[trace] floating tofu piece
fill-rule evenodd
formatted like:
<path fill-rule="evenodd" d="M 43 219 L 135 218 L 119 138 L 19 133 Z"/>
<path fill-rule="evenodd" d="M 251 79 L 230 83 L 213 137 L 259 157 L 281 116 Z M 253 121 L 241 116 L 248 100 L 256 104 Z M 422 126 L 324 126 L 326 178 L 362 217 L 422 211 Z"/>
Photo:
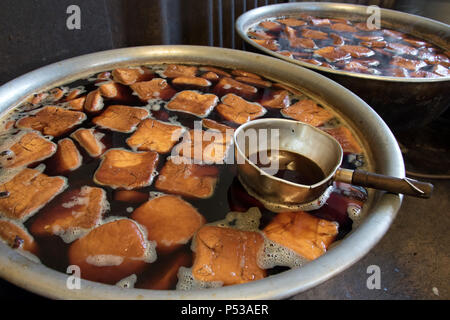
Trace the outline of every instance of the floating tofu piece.
<path fill-rule="evenodd" d="M 155 78 L 150 81 L 142 82 L 135 83 L 130 86 L 132 89 L 138 96 L 142 101 L 147 101 L 151 99 L 157 99 L 168 100 L 172 98 L 176 93 L 176 92 L 168 83 L 165 79 L 159 78 Z"/>
<path fill-rule="evenodd" d="M 316 44 L 315 43 L 312 39 L 305 38 L 301 38 L 295 37 L 297 38 L 289 38 L 289 41 L 290 47 L 296 48 L 313 49 L 317 48 Z"/>
<path fill-rule="evenodd" d="M 261 88 L 267 88 L 271 87 L 272 83 L 271 82 L 266 80 L 258 79 L 251 77 L 244 77 L 240 76 L 235 78 L 236 80 L 253 86 Z"/>
<path fill-rule="evenodd" d="M 198 69 L 197 67 L 193 66 L 189 66 L 170 64 L 172 65 L 167 65 L 167 66 L 163 73 L 166 77 L 170 78 L 183 77 L 195 77 L 197 73 Z"/>
<path fill-rule="evenodd" d="M 304 99 L 288 107 L 281 110 L 281 113 L 285 116 L 311 125 L 317 127 L 322 125 L 335 117 L 331 112 L 323 108 L 318 106 L 315 102 L 309 99 Z"/>
<path fill-rule="evenodd" d="M 299 212 L 285 212 L 277 214 L 273 220 L 265 227 L 263 231 L 267 238 L 283 246 L 291 249 L 300 255 L 310 260 L 314 260 L 324 254 L 329 246 L 334 240 L 338 232 L 338 224 L 336 223 L 321 219 L 307 213 L 301 211 Z"/>
<path fill-rule="evenodd" d="M 226 133 L 231 133 L 231 135 L 234 131 L 234 129 L 226 125 L 222 124 L 210 119 L 203 119 L 202 122 L 202 126 L 207 129 L 214 130 Z"/>
<path fill-rule="evenodd" d="M 225 285 L 229 285 L 240 284 L 264 278 L 267 272 L 258 266 L 258 259 L 263 250 L 264 242 L 263 236 L 259 232 L 240 231 L 235 229 L 211 226 L 205 226 L 198 231 L 195 238 L 195 258 L 192 270 L 193 277 L 197 280 L 210 282 L 215 281 L 221 282 Z"/>
<path fill-rule="evenodd" d="M 256 96 L 257 92 L 257 88 L 251 85 L 246 84 L 231 78 L 222 78 L 217 84 L 214 89 L 215 93 L 220 96 L 225 95 L 229 93 L 233 93 L 242 97 L 251 99 Z"/>
<path fill-rule="evenodd" d="M 362 31 L 371 31 L 375 29 L 377 28 L 375 27 L 372 28 L 372 25 L 368 25 L 368 23 L 364 22 L 359 22 L 361 23 L 357 23 L 356 22 L 355 27 L 358 29 Z"/>
<path fill-rule="evenodd" d="M 103 134 L 96 132 L 93 128 L 89 129 L 81 128 L 71 134 L 71 137 L 79 143 L 86 151 L 90 156 L 94 158 L 98 157 L 104 153 L 106 149 L 105 145 L 101 141 L 102 136 L 103 138 Z"/>
<path fill-rule="evenodd" d="M 316 30 L 306 29 L 302 29 L 302 33 L 301 33 L 304 38 L 308 38 L 312 39 L 323 40 L 328 39 L 328 34 L 324 32 Z"/>
<path fill-rule="evenodd" d="M 363 34 L 354 34 L 353 37 L 362 41 L 380 41 L 384 40 L 384 37 L 382 36 L 377 35 Z"/>
<path fill-rule="evenodd" d="M 331 23 L 329 19 L 313 18 L 314 19 L 310 19 L 311 24 L 315 26 L 321 26 L 330 25 Z"/>
<path fill-rule="evenodd" d="M 14 221 L 0 218 L 0 241 L 2 240 L 13 249 L 21 249 L 36 254 L 38 250 L 38 247 L 34 239 L 27 231 L 23 225 Z"/>
<path fill-rule="evenodd" d="M 53 157 L 49 159 L 49 162 L 46 169 L 51 171 L 51 174 L 61 174 L 73 171 L 77 169 L 81 166 L 82 162 L 82 157 L 75 144 L 70 138 L 66 138 L 58 141 L 58 148 L 56 152 Z"/>
<path fill-rule="evenodd" d="M 222 103 L 217 106 L 217 110 L 223 118 L 238 124 L 242 124 L 260 117 L 264 115 L 267 111 L 266 109 L 257 103 L 248 102 L 244 99 L 234 94 L 228 94 L 222 98 Z"/>
<path fill-rule="evenodd" d="M 39 131 L 44 135 L 50 135 L 54 137 L 58 137 L 72 130 L 76 126 L 82 123 L 86 119 L 86 115 L 84 113 L 65 109 L 60 107 L 52 106 L 46 106 L 39 110 L 36 114 L 28 116 L 17 121 L 15 125 L 19 128 L 28 128 Z"/>
<path fill-rule="evenodd" d="M 225 158 L 232 143 L 232 134 L 211 130 L 212 131 L 195 130 L 190 130 L 186 135 L 181 143 L 175 147 L 178 155 L 188 158 L 197 160 L 197 162 L 213 164 L 211 163 L 223 164 Z"/>
<path fill-rule="evenodd" d="M 279 31 L 282 27 L 279 23 L 272 21 L 264 21 L 260 23 L 259 22 L 259 26 L 267 30 L 272 31 Z"/>
<path fill-rule="evenodd" d="M 178 281 L 178 270 L 182 267 L 191 267 L 193 258 L 191 252 L 187 250 L 180 250 L 167 257 L 161 257 L 159 256 L 157 261 L 149 266 L 143 275 L 137 282 L 135 287 L 138 288 L 154 290 L 174 290 Z"/>
<path fill-rule="evenodd" d="M 102 157 L 102 161 L 94 176 L 94 182 L 101 185 L 106 185 L 114 189 L 121 188 L 128 190 L 150 186 L 155 175 L 155 170 L 158 160 L 158 154 L 152 151 L 144 152 L 133 152 L 122 149 L 109 149 Z"/>
<path fill-rule="evenodd" d="M 147 81 L 152 79 L 155 75 L 149 69 L 145 68 L 137 67 L 139 68 L 118 68 L 112 71 L 112 74 L 115 81 L 125 85 L 131 85 L 137 82 Z"/>
<path fill-rule="evenodd" d="M 432 72 L 433 72 L 441 76 L 443 76 L 445 77 L 450 75 L 450 69 L 446 67 L 438 64 L 433 67 Z"/>
<path fill-rule="evenodd" d="M 146 202 L 149 198 L 149 193 L 147 193 L 131 190 L 116 190 L 114 193 L 114 200 L 117 201 L 132 203 L 141 203 Z"/>
<path fill-rule="evenodd" d="M 93 123 L 103 128 L 108 129 L 115 131 L 127 133 L 133 132 L 141 121 L 149 116 L 149 113 L 146 109 L 137 107 L 132 107 L 120 105 L 112 105 L 107 108 L 102 114 L 96 117 L 92 121 Z"/>
<path fill-rule="evenodd" d="M 396 56 L 392 58 L 391 63 L 392 65 L 403 68 L 413 71 L 416 71 L 421 68 L 427 66 L 427 63 L 423 61 L 419 60 L 403 58 L 403 57 Z"/>
<path fill-rule="evenodd" d="M 71 245 L 68 251 L 68 255 L 70 264 L 79 266 L 81 270 L 81 277 L 88 280 L 109 284 L 114 284 L 128 276 L 139 273 L 146 267 L 147 263 L 155 261 L 155 255 L 150 244 L 146 241 L 145 236 L 138 225 L 133 220 L 127 219 L 121 219 L 106 223 L 92 230 L 88 234 L 77 240 Z"/>
<path fill-rule="evenodd" d="M 358 30 L 354 27 L 347 24 L 341 23 L 331 24 L 331 29 L 335 31 L 346 32 L 357 32 Z"/>
<path fill-rule="evenodd" d="M 26 166 L 43 160 L 50 157 L 56 152 L 57 148 L 56 144 L 43 137 L 39 132 L 30 132 L 23 135 L 19 140 L 6 150 L 9 155 L 1 158 L 0 161 L 1 165 L 6 168 L 14 168 L 22 166 Z"/>
<path fill-rule="evenodd" d="M 155 151 L 162 154 L 168 153 L 181 137 L 186 130 L 182 127 L 177 125 L 159 121 L 154 119 L 147 119 L 141 122 L 137 130 L 126 142 L 133 149 L 143 151 Z"/>
<path fill-rule="evenodd" d="M 402 40 L 410 44 L 415 47 L 420 47 L 429 46 L 429 43 L 425 42 L 426 41 L 415 39 L 409 38 L 405 38 Z"/>
<path fill-rule="evenodd" d="M 357 154 L 362 152 L 361 146 L 359 144 L 349 129 L 343 126 L 339 127 L 330 129 L 328 129 L 323 130 L 332 136 L 339 142 L 342 147 L 344 152 L 349 153 L 355 153 Z"/>
<path fill-rule="evenodd" d="M 203 78 L 209 81 L 214 82 L 218 81 L 220 77 L 219 76 L 219 75 L 213 72 L 207 72 L 200 76 Z"/>
<path fill-rule="evenodd" d="M 279 50 L 279 46 L 280 47 L 277 41 L 275 40 L 254 39 L 250 39 L 253 41 L 259 45 L 260 45 L 270 50 L 275 51 Z"/>
<path fill-rule="evenodd" d="M 203 66 L 199 68 L 200 71 L 207 72 L 212 72 L 222 77 L 231 77 L 231 75 L 227 72 L 219 68 L 217 68 L 209 66 Z"/>
<path fill-rule="evenodd" d="M 372 48 L 385 48 L 387 44 L 387 42 L 385 41 L 364 41 L 360 42 L 361 45 Z"/>
<path fill-rule="evenodd" d="M 157 252 L 167 253 L 175 250 L 188 243 L 198 229 L 204 225 L 206 221 L 204 217 L 190 204 L 177 196 L 169 195 L 165 195 L 151 199 L 142 205 L 133 212 L 131 218 L 146 227 L 148 240 L 156 242 L 157 246 L 156 248 Z"/>
<path fill-rule="evenodd" d="M 12 219 L 24 221 L 38 211 L 57 195 L 64 190 L 67 185 L 66 179 L 62 177 L 50 177 L 37 170 L 26 168 L 7 182 L 0 185 L 0 192 L 6 192 L 8 196 L 0 199 L 0 215 Z"/>
<path fill-rule="evenodd" d="M 66 102 L 66 107 L 71 110 L 78 111 L 82 111 L 84 110 L 84 106 L 86 99 L 86 97 L 80 97 Z"/>
<path fill-rule="evenodd" d="M 393 67 L 391 68 L 385 69 L 384 72 L 386 76 L 401 77 L 409 77 L 409 75 L 408 70 L 407 70 L 404 68 L 397 68 Z"/>
<path fill-rule="evenodd" d="M 98 90 L 91 91 L 87 96 L 83 107 L 86 112 L 91 113 L 95 113 L 101 111 L 104 107 L 104 102 L 100 90 L 96 89 Z"/>
<path fill-rule="evenodd" d="M 213 94 L 202 94 L 194 91 L 186 90 L 178 93 L 166 106 L 167 110 L 181 112 L 192 114 L 202 118 L 207 116 L 214 108 L 217 104 L 219 100 L 217 96 Z"/>
<path fill-rule="evenodd" d="M 270 34 L 265 32 L 266 31 L 259 30 L 257 31 L 250 31 L 249 30 L 248 35 L 258 39 L 268 40 L 272 40 L 276 39 L 276 36 Z"/>
<path fill-rule="evenodd" d="M 291 27 L 302 26 L 306 25 L 307 23 L 304 21 L 293 18 L 288 18 L 284 19 L 279 19 L 277 20 L 278 22 Z"/>
<path fill-rule="evenodd" d="M 98 90 L 102 96 L 103 97 L 107 99 L 117 101 L 123 103 L 128 103 L 126 102 L 132 103 L 134 100 L 131 89 L 129 87 L 119 83 L 111 81 L 108 82 L 100 85 Z"/>
<path fill-rule="evenodd" d="M 198 88 L 206 88 L 210 86 L 211 86 L 211 82 L 206 79 L 199 77 L 189 77 L 181 76 L 183 77 L 178 77 L 173 79 L 172 81 L 172 85 L 183 86 L 181 87 Z"/>
<path fill-rule="evenodd" d="M 368 48 L 362 46 L 350 45 L 343 45 L 339 47 L 339 49 L 350 54 L 352 57 L 357 58 L 368 57 L 372 56 L 376 53 L 375 52 Z"/>
<path fill-rule="evenodd" d="M 361 73 L 371 73 L 371 69 L 370 69 L 366 66 L 356 61 L 351 61 L 346 64 L 345 63 L 344 70 L 347 71 Z"/>
<path fill-rule="evenodd" d="M 320 49 L 314 51 L 314 54 L 324 58 L 325 59 L 329 62 L 331 63 L 351 58 L 351 54 L 349 52 L 339 49 L 343 47 L 343 46 L 338 47 L 334 47 L 328 46 L 330 47 L 324 47 Z"/>
<path fill-rule="evenodd" d="M 416 55 L 418 54 L 418 50 L 416 48 L 406 45 L 399 43 L 387 43 L 386 48 L 388 50 L 392 51 L 396 54 L 401 55 Z"/>
<path fill-rule="evenodd" d="M 394 38 L 398 40 L 400 40 L 404 38 L 405 36 L 405 34 L 401 32 L 387 29 L 383 29 L 382 31 L 385 36 Z"/>
<path fill-rule="evenodd" d="M 219 172 L 217 168 L 213 166 L 191 164 L 191 160 L 179 157 L 172 158 L 169 158 L 162 169 L 154 186 L 159 190 L 164 192 L 202 199 L 211 197 L 213 195 Z"/>
<path fill-rule="evenodd" d="M 286 90 L 278 90 L 274 91 L 269 91 L 267 94 L 266 92 L 260 102 L 262 106 L 269 108 L 274 108 L 279 109 L 288 107 L 290 104 L 289 92 Z"/>
<path fill-rule="evenodd" d="M 58 197 L 58 203 L 48 206 L 38 214 L 30 227 L 30 232 L 35 236 L 39 237 L 56 235 L 61 237 L 65 243 L 69 243 L 74 241 L 100 224 L 103 214 L 108 208 L 108 202 L 106 198 L 106 193 L 103 189 L 95 187 L 84 186 L 77 189 L 67 191 Z"/>

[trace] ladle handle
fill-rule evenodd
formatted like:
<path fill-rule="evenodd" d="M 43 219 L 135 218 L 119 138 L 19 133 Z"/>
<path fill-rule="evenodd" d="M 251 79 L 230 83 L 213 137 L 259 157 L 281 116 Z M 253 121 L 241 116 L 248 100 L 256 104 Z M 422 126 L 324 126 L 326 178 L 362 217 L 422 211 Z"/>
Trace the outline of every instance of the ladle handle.
<path fill-rule="evenodd" d="M 351 181 L 343 181 L 344 182 L 349 182 L 355 185 L 372 188 L 380 190 L 384 190 L 389 192 L 413 196 L 423 198 L 428 198 L 431 196 L 433 189 L 433 185 L 427 182 L 423 182 L 408 178 L 399 178 L 372 173 L 360 170 L 354 170 L 351 176 Z M 342 173 L 336 175 L 337 180 L 342 181 L 339 177 L 347 176 L 349 178 L 349 174 L 351 170 L 344 169 L 339 169 Z M 345 173 L 341 171 L 344 170 Z"/>

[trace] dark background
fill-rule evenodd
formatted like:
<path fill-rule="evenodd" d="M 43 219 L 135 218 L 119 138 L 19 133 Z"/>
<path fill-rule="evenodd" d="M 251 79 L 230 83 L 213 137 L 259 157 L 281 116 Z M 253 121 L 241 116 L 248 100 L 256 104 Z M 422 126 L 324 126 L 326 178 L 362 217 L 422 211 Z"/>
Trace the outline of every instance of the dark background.
<path fill-rule="evenodd" d="M 0 0 L 0 85 L 29 71 L 56 61 L 88 53 L 115 48 L 140 45 L 179 44 L 212 45 L 244 50 L 244 44 L 234 32 L 234 21 L 242 13 L 257 6 L 286 2 L 274 0 Z M 297 299 L 313 298 L 326 299 L 450 299 L 450 258 L 448 225 L 450 225 L 449 180 L 436 180 L 434 197 L 428 201 L 410 198 L 406 199 L 391 229 L 378 245 L 365 257 L 352 267 L 325 283 L 293 298 Z M 340 1 L 349 3 L 372 4 L 429 17 L 450 24 L 450 0 L 379 0 L 363 1 Z M 0 279 L 0 298 L 12 298 L 19 299 L 37 297 Z M 66 27 L 67 7 L 73 4 L 81 7 L 81 30 L 70 31 Z M 370 290 L 366 288 L 367 267 L 374 264 L 380 266 L 382 274 L 380 290 Z"/>

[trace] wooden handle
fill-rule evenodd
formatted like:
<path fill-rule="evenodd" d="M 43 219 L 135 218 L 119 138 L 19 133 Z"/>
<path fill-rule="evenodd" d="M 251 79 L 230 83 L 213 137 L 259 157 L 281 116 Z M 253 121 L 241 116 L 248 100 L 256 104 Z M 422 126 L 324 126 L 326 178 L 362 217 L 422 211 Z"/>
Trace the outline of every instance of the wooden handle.
<path fill-rule="evenodd" d="M 355 170 L 353 174 L 352 180 L 352 184 L 360 186 L 383 190 L 390 192 L 413 196 L 423 198 L 428 198 L 431 196 L 433 189 L 433 185 L 429 183 L 419 181 L 408 178 L 399 178 L 393 177 L 372 173 L 367 172 L 359 170 Z"/>

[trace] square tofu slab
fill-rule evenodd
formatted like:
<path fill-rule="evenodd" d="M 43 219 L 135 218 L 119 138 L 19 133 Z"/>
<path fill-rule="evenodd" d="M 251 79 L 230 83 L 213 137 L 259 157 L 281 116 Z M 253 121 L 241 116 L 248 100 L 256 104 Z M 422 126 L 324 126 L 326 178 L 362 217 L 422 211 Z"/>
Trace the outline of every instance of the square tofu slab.
<path fill-rule="evenodd" d="M 214 166 L 191 164 L 192 160 L 179 157 L 174 157 L 168 159 L 161 171 L 155 185 L 157 189 L 164 192 L 182 195 L 187 197 L 202 198 L 210 198 L 214 192 L 215 186 L 219 175 L 218 169 Z"/>
<path fill-rule="evenodd" d="M 86 115 L 82 112 L 68 110 L 61 107 L 52 106 L 48 106 L 42 108 L 35 114 L 22 118 L 15 123 L 18 128 L 27 128 L 39 131 L 44 135 L 48 135 L 58 137 L 72 130 L 76 126 L 82 123 L 86 119 Z"/>
<path fill-rule="evenodd" d="M 146 119 L 140 123 L 136 132 L 130 137 L 126 141 L 129 146 L 134 150 L 147 151 L 155 151 L 162 154 L 169 152 L 178 141 L 185 131 L 185 128 L 181 126 L 152 119 Z"/>
<path fill-rule="evenodd" d="M 21 136 L 19 140 L 7 149 L 0 149 L 0 152 L 4 151 L 8 154 L 0 159 L 0 164 L 6 168 L 13 168 L 28 165 L 45 159 L 51 156 L 56 152 L 57 148 L 56 144 L 43 137 L 39 132 L 30 132 Z"/>
<path fill-rule="evenodd" d="M 176 94 L 176 90 L 171 87 L 165 79 L 159 78 L 155 78 L 150 81 L 138 82 L 130 86 L 133 91 L 138 96 L 140 100 L 145 102 L 151 99 L 157 99 L 168 100 L 172 98 Z"/>
<path fill-rule="evenodd" d="M 128 190 L 150 186 L 155 175 L 155 170 L 158 160 L 158 154 L 152 151 L 144 152 L 134 152 L 121 149 L 109 149 L 102 157 L 102 161 L 94 176 L 94 182 L 98 184 L 108 186 L 114 189 L 121 188 Z"/>
<path fill-rule="evenodd" d="M 195 279 L 208 282 L 215 281 L 221 282 L 225 285 L 231 285 L 244 283 L 264 278 L 266 274 L 265 270 L 258 266 L 259 255 L 262 253 L 264 245 L 264 238 L 259 232 L 240 231 L 235 229 L 229 228 L 210 226 L 205 226 L 198 231 L 195 238 L 195 259 L 192 269 L 192 273 Z"/>
<path fill-rule="evenodd" d="M 264 115 L 268 111 L 258 103 L 249 102 L 242 98 L 234 94 L 228 94 L 222 98 L 222 103 L 218 105 L 216 109 L 225 120 L 231 121 L 238 124 L 242 124 L 260 117 Z"/>
<path fill-rule="evenodd" d="M 299 212 L 289 212 L 279 213 L 263 230 L 264 234 L 271 240 L 283 246 L 291 249 L 300 255 L 310 260 L 314 260 L 326 252 L 327 247 L 333 242 L 338 232 L 338 223 L 318 218 L 305 212 Z"/>
<path fill-rule="evenodd" d="M 288 107 L 281 110 L 282 115 L 311 125 L 316 127 L 322 125 L 335 117 L 331 112 L 323 108 L 318 106 L 315 102 L 309 99 L 304 99 Z"/>
<path fill-rule="evenodd" d="M 38 247 L 32 236 L 31 236 L 22 224 L 8 219 L 0 218 L 0 241 L 3 240 L 7 244 L 14 249 L 20 249 L 28 251 L 34 254 L 36 254 L 38 250 Z"/>
<path fill-rule="evenodd" d="M 144 226 L 147 230 L 147 236 L 149 241 L 156 241 L 157 245 L 156 249 L 158 253 L 167 253 L 177 249 L 183 245 L 188 243 L 197 230 L 206 222 L 205 218 L 189 203 L 177 196 L 169 195 L 165 195 L 149 200 L 134 211 L 131 218 Z"/>
<path fill-rule="evenodd" d="M 70 138 L 66 138 L 58 141 L 58 148 L 56 152 L 52 158 L 50 158 L 47 164 L 47 169 L 53 174 L 61 174 L 73 171 L 77 169 L 81 166 L 83 159 L 74 142 Z"/>
<path fill-rule="evenodd" d="M 100 141 L 104 134 L 97 132 L 93 128 L 89 129 L 83 128 L 78 129 L 78 130 L 71 134 L 71 137 L 79 143 L 86 151 L 91 157 L 95 158 L 101 156 L 106 149 L 105 145 Z"/>
<path fill-rule="evenodd" d="M 107 108 L 102 114 L 94 118 L 92 122 L 100 127 L 114 131 L 129 133 L 134 131 L 136 127 L 141 121 L 149 116 L 149 112 L 144 108 L 119 105 L 112 105 Z"/>
<path fill-rule="evenodd" d="M 195 91 L 185 90 L 175 95 L 173 99 L 167 104 L 166 108 L 171 111 L 183 112 L 195 115 L 202 118 L 208 116 L 211 111 L 212 111 L 219 101 L 218 97 L 212 94 L 202 94 Z"/>
<path fill-rule="evenodd" d="M 31 169 L 24 169 L 9 181 L 0 185 L 0 192 L 7 192 L 8 196 L 0 199 L 0 216 L 4 216 L 8 218 L 24 221 L 43 207 L 58 194 L 64 190 L 67 185 L 66 179 L 62 177 L 50 177 L 37 170 Z"/>
<path fill-rule="evenodd" d="M 353 153 L 357 154 L 362 153 L 362 149 L 356 139 L 348 128 L 342 126 L 340 127 L 329 129 L 325 129 L 324 131 L 332 136 L 339 142 L 345 153 Z"/>

